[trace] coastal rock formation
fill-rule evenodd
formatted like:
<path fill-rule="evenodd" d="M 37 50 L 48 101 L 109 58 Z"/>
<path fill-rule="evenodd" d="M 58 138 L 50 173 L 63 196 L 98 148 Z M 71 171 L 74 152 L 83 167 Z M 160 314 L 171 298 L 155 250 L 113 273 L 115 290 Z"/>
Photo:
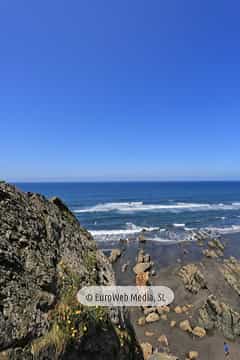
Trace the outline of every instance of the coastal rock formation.
<path fill-rule="evenodd" d="M 211 295 L 208 298 L 205 304 L 199 311 L 199 322 L 200 326 L 201 326 L 207 330 L 216 329 L 220 330 L 226 338 L 233 340 L 240 335 L 240 313 L 235 311 L 227 304 L 218 301 L 215 297 Z"/>
<path fill-rule="evenodd" d="M 233 257 L 232 257 L 229 259 L 224 260 L 224 264 L 221 270 L 223 274 L 225 279 L 232 288 L 236 291 L 239 296 L 240 294 L 240 263 L 238 260 Z"/>
<path fill-rule="evenodd" d="M 198 293 L 199 290 L 202 289 L 206 288 L 206 282 L 203 275 L 196 265 L 194 264 L 189 264 L 185 266 L 183 266 L 180 270 L 179 275 L 182 279 L 186 289 L 193 293 Z"/>
<path fill-rule="evenodd" d="M 11 360 L 29 360 L 33 359 L 46 360 L 56 359 L 109 360 L 113 358 L 120 359 L 143 359 L 126 313 L 120 309 L 110 312 L 100 308 L 85 308 L 76 301 L 76 293 L 80 287 L 87 285 L 103 284 L 108 285 L 114 284 L 114 277 L 110 263 L 102 253 L 96 249 L 96 245 L 90 234 L 82 228 L 77 220 L 64 204 L 57 197 L 49 201 L 43 196 L 31 193 L 23 193 L 14 187 L 7 184 L 0 184 L 0 358 Z M 119 326 L 115 326 L 117 316 Z M 104 326 L 105 332 L 101 331 Z"/>

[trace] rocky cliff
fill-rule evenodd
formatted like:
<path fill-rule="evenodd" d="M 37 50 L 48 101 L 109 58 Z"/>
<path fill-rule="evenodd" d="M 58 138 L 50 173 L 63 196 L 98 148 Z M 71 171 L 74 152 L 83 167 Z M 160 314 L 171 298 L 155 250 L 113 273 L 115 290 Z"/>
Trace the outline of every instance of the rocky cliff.
<path fill-rule="evenodd" d="M 82 228 L 77 220 L 64 204 L 57 197 L 49 200 L 40 195 L 31 193 L 24 193 L 18 190 L 13 186 L 2 183 L 0 187 L 0 359 L 79 359 L 83 360 L 142 359 L 137 343 L 126 313 L 121 310 L 112 311 L 100 308 L 85 308 L 76 301 L 76 291 L 83 286 L 90 284 L 114 284 L 114 277 L 111 266 L 102 253 L 96 249 L 96 245 L 90 234 Z"/>

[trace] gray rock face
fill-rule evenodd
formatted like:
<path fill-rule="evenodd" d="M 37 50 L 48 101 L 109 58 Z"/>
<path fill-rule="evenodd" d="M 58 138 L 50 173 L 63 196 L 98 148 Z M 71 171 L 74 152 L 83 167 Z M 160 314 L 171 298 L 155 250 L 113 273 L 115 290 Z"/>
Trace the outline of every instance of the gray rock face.
<path fill-rule="evenodd" d="M 102 253 L 96 249 L 96 245 L 90 234 L 82 228 L 77 220 L 60 199 L 54 198 L 49 201 L 40 195 L 29 193 L 23 193 L 12 186 L 0 183 L 0 358 L 15 359 L 51 359 L 56 358 L 54 348 L 49 347 L 45 349 L 43 354 L 33 357 L 31 350 L 31 345 L 34 339 L 43 337 L 50 329 L 52 325 L 49 315 L 59 302 L 63 289 L 72 288 L 73 279 L 80 287 L 90 284 L 114 284 L 114 277 L 111 265 Z M 124 351 L 120 350 L 118 338 L 113 328 L 106 334 L 108 346 L 105 350 L 98 346 L 98 339 L 93 343 L 91 337 L 85 337 L 83 349 L 90 348 L 81 359 L 95 359 L 94 351 L 97 351 L 98 359 L 111 359 L 110 355 L 114 350 L 120 359 L 128 358 Z M 130 338 L 132 359 L 140 358 L 135 351 L 135 343 L 134 334 L 131 333 Z M 67 346 L 57 358 L 61 359 L 70 358 L 71 352 Z M 122 326 L 128 326 L 126 314 L 120 313 Z M 80 358 L 77 342 L 71 359 Z M 101 341 L 104 345 L 104 336 L 101 334 Z"/>
<path fill-rule="evenodd" d="M 233 340 L 240 335 L 240 314 L 232 309 L 228 304 L 220 303 L 213 295 L 209 296 L 205 305 L 200 309 L 199 314 L 199 322 L 201 326 L 207 330 L 210 330 L 215 328 L 221 331 L 226 338 Z"/>

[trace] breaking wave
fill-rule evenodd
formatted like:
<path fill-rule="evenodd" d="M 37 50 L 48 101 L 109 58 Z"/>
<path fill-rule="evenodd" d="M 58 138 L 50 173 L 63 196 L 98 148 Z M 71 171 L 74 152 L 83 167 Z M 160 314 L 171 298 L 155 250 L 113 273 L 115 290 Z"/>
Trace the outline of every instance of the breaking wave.
<path fill-rule="evenodd" d="M 181 202 L 174 204 L 145 204 L 142 202 L 110 202 L 108 203 L 98 204 L 94 206 L 86 208 L 72 210 L 76 213 L 81 213 L 104 212 L 111 212 L 113 211 L 130 213 L 134 212 L 147 211 L 153 211 L 151 212 L 158 211 L 171 212 L 188 211 L 208 211 L 215 210 L 213 211 L 224 210 L 240 210 L 240 202 L 234 202 L 230 204 L 225 204 L 221 203 L 215 204 L 191 203 L 187 203 Z"/>

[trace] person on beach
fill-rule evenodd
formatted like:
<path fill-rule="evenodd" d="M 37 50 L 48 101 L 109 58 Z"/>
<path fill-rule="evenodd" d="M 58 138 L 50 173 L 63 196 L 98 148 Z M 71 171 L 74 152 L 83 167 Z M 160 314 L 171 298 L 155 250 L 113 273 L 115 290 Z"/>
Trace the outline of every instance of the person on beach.
<path fill-rule="evenodd" d="M 229 355 L 229 347 L 227 343 L 225 341 L 224 343 L 224 349 L 225 357 L 228 357 Z"/>

